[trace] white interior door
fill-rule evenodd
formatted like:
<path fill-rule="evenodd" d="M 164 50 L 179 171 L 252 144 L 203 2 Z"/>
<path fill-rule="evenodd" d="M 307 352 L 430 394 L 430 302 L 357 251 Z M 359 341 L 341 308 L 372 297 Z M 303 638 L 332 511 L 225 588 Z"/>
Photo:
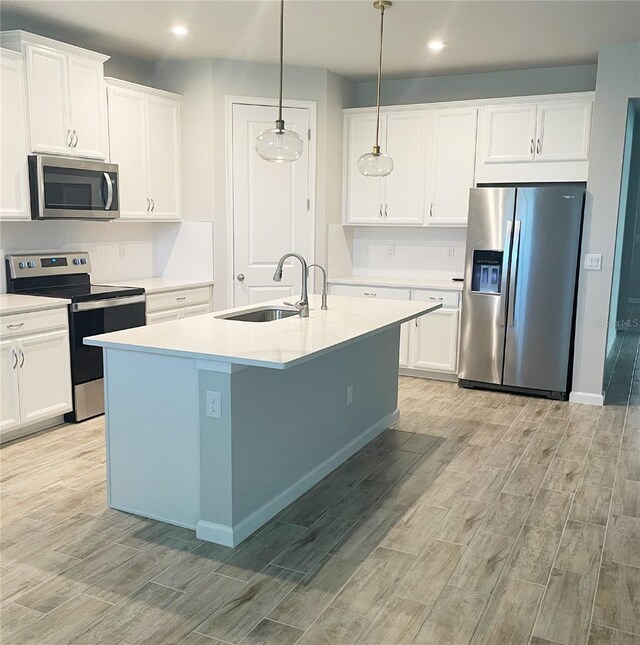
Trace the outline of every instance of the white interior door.
<path fill-rule="evenodd" d="M 259 157 L 255 150 L 256 137 L 265 129 L 274 127 L 277 109 L 270 106 L 234 104 L 232 110 L 233 233 L 234 306 L 238 306 L 276 299 L 290 300 L 299 298 L 301 286 L 301 268 L 297 260 L 289 259 L 285 264 L 282 282 L 273 282 L 273 275 L 279 259 L 286 252 L 297 251 L 311 263 L 310 247 L 311 215 L 308 209 L 309 189 L 309 153 L 307 136 L 310 120 L 309 108 L 285 108 L 283 117 L 287 128 L 298 132 L 305 142 L 302 157 L 293 163 L 274 163 L 265 161 Z"/>

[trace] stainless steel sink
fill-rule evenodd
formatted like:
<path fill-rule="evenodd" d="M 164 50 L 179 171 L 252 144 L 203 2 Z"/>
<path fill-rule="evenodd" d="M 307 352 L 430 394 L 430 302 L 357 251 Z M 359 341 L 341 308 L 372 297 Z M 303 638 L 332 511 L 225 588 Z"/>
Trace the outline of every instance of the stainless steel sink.
<path fill-rule="evenodd" d="M 298 310 L 290 308 L 284 308 L 273 306 L 266 306 L 257 308 L 247 311 L 225 314 L 216 317 L 216 318 L 236 321 L 249 322 L 269 322 L 299 315 Z"/>

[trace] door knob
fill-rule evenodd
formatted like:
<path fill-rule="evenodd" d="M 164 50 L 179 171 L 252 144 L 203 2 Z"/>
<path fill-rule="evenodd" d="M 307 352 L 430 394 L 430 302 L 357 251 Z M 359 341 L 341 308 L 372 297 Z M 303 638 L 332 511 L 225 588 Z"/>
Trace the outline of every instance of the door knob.
<path fill-rule="evenodd" d="M 241 282 L 244 281 L 245 277 L 245 275 L 241 273 L 237 275 L 237 280 Z"/>

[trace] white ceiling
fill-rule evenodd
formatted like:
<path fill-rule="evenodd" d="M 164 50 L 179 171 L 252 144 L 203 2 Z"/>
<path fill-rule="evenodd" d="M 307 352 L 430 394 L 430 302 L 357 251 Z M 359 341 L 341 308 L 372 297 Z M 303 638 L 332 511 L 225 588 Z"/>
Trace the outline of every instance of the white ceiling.
<path fill-rule="evenodd" d="M 457 1 L 396 0 L 386 15 L 384 76 L 389 78 L 514 69 L 596 62 L 598 49 L 604 44 L 640 40 L 640 1 L 547 1 L 543 0 Z M 109 53 L 117 52 L 147 59 L 212 57 L 267 62 L 278 61 L 278 2 L 271 0 L 202 0 L 198 1 L 82 0 L 2 0 L 2 22 L 14 25 L 23 18 L 44 25 L 53 34 L 57 29 L 76 35 L 76 43 Z M 287 0 L 285 11 L 285 57 L 288 64 L 326 68 L 357 80 L 375 76 L 379 14 L 368 0 Z M 432 54 L 426 47 L 427 40 L 440 38 L 449 44 L 440 54 Z M 168 31 L 177 22 L 191 27 L 189 35 L 179 40 Z"/>

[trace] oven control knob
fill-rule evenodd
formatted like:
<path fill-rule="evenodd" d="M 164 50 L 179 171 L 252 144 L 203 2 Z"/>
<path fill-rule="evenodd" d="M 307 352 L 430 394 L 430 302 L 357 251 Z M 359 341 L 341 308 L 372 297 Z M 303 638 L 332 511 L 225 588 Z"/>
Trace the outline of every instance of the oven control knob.
<path fill-rule="evenodd" d="M 73 260 L 73 264 L 75 265 L 79 265 L 80 263 L 80 259 L 78 258 L 74 258 Z"/>
<path fill-rule="evenodd" d="M 83 265 L 87 264 L 87 259 L 85 258 L 81 258 L 80 261 L 81 264 Z"/>
<path fill-rule="evenodd" d="M 27 265 L 25 261 L 20 261 L 18 264 L 18 265 L 20 269 L 24 269 L 28 266 Z"/>
<path fill-rule="evenodd" d="M 29 268 L 34 268 L 36 266 L 35 261 L 32 260 L 27 262 L 29 263 L 27 264 Z"/>

